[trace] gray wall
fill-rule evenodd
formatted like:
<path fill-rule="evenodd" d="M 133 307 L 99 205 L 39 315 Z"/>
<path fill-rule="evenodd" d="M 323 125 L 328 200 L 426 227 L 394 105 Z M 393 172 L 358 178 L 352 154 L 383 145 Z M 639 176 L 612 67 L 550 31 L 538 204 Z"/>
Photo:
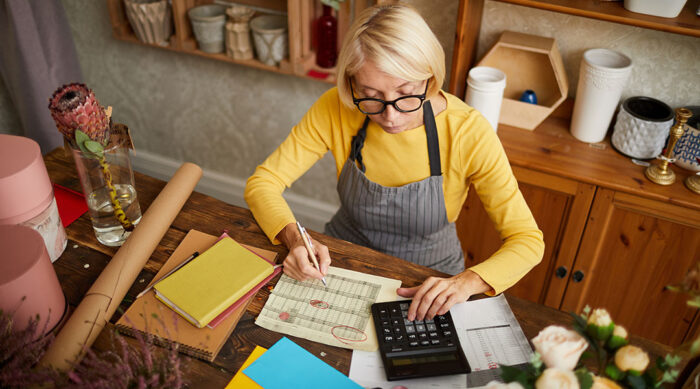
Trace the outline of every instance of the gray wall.
<path fill-rule="evenodd" d="M 102 105 L 112 105 L 114 119 L 131 127 L 137 150 L 177 161 L 192 161 L 210 171 L 241 181 L 251 174 L 256 166 L 277 146 L 309 107 L 330 85 L 319 81 L 309 80 L 123 42 L 112 38 L 106 1 L 62 0 L 68 16 L 87 85 L 93 89 Z M 584 50 L 593 47 L 605 47 L 618 50 L 630 56 L 634 63 L 633 75 L 625 92 L 625 96 L 642 94 L 660 98 L 673 106 L 699 104 L 697 66 L 700 61 L 700 39 L 559 14 L 502 3 L 487 1 L 482 26 L 480 56 L 492 45 L 503 29 L 557 37 L 571 85 L 570 95 L 574 96 L 580 59 Z M 448 75 L 451 61 L 458 1 L 454 0 L 411 0 L 436 32 L 447 52 Z M 292 192 L 310 201 L 331 205 L 337 204 L 334 167 L 328 156 L 292 187 Z M 19 134 L 19 122 L 4 86 L 0 83 L 0 132 Z"/>

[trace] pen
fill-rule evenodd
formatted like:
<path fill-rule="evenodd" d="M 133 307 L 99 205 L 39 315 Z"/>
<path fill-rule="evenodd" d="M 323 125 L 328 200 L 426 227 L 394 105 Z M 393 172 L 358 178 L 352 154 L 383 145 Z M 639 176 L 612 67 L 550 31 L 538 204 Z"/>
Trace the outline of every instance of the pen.
<path fill-rule="evenodd" d="M 194 252 L 191 256 L 186 259 L 166 274 L 139 293 L 136 297 L 136 299 L 140 298 L 150 290 L 159 282 L 195 258 L 199 255 L 199 252 Z"/>
<path fill-rule="evenodd" d="M 313 245 L 311 241 L 311 238 L 306 231 L 297 220 L 296 224 L 300 234 L 301 234 L 302 240 L 306 248 L 309 253 L 314 266 L 320 273 L 320 269 L 318 261 L 316 257 L 313 249 Z M 325 287 L 327 285 L 325 278 L 322 276 L 322 281 Z"/>

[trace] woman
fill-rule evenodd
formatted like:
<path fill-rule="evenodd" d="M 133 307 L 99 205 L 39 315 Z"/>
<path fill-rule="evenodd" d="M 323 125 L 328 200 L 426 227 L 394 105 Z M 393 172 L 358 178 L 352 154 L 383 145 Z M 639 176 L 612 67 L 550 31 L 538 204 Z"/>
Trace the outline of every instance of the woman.
<path fill-rule="evenodd" d="M 312 266 L 290 210 L 281 193 L 330 150 L 335 158 L 341 207 L 326 227 L 324 233 L 452 274 L 449 278 L 429 277 L 421 286 L 397 289 L 399 296 L 414 297 L 408 315 L 409 320 L 429 318 L 447 312 L 451 306 L 479 293 L 497 294 L 513 285 L 541 260 L 544 247 L 542 236 L 519 190 L 500 142 L 484 117 L 459 99 L 440 90 L 445 74 L 443 49 L 426 23 L 414 9 L 404 5 L 387 5 L 368 8 L 360 14 L 347 33 L 338 61 L 338 83 L 315 103 L 286 139 L 249 178 L 244 196 L 256 219 L 271 241 L 284 244 L 290 251 L 284 262 L 284 272 L 296 279 L 323 278 L 331 261 L 327 247 L 314 240 L 313 244 L 320 263 L 320 273 Z M 471 183 L 504 242 L 500 249 L 485 261 L 466 270 L 454 223 L 465 200 Z"/>

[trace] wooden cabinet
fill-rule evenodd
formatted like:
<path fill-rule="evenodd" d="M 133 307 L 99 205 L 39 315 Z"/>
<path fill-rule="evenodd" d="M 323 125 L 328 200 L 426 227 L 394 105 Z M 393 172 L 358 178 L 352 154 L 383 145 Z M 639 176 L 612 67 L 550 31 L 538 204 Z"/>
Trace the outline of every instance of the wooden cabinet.
<path fill-rule="evenodd" d="M 288 25 L 288 43 L 289 55 L 277 66 L 266 65 L 256 59 L 246 60 L 235 59 L 223 53 L 212 54 L 198 50 L 187 14 L 188 9 L 199 5 L 215 3 L 215 0 L 172 0 L 172 8 L 174 32 L 167 46 L 143 43 L 138 40 L 129 23 L 124 9 L 123 0 L 107 0 L 111 23 L 114 37 L 120 40 L 149 46 L 257 68 L 270 71 L 315 79 L 331 83 L 336 81 L 335 68 L 328 69 L 320 68 L 315 65 L 315 55 L 312 45 L 312 31 L 313 22 L 321 13 L 321 2 L 316 0 L 236 0 L 235 4 L 249 5 L 261 13 L 267 12 L 287 15 Z M 365 8 L 373 4 L 386 2 L 389 0 L 364 0 L 342 2 L 336 15 L 338 23 L 338 49 L 354 17 Z"/>
<path fill-rule="evenodd" d="M 696 309 L 686 307 L 687 296 L 665 290 L 665 286 L 680 282 L 686 273 L 700 258 L 700 197 L 684 187 L 683 180 L 691 173 L 674 167 L 678 179 L 670 186 L 656 185 L 644 177 L 644 167 L 636 165 L 612 149 L 608 141 L 593 146 L 576 140 L 568 131 L 571 100 L 533 132 L 499 124 L 498 133 L 511 163 L 522 192 L 544 236 L 546 247 L 543 261 L 508 292 L 520 297 L 566 311 L 579 312 L 586 306 L 607 308 L 615 320 L 634 334 L 674 346 L 693 336 L 700 324 Z M 458 229 L 468 267 L 483 260 L 496 250 L 501 242 L 476 195 L 470 195 L 457 222 Z"/>

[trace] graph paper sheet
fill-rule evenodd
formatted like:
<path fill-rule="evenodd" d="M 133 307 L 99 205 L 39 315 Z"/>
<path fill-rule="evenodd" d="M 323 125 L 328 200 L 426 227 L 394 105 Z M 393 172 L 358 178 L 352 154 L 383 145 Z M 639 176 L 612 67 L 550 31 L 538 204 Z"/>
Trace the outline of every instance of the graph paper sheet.
<path fill-rule="evenodd" d="M 370 306 L 376 302 L 392 301 L 396 299 L 396 289 L 401 286 L 401 281 L 334 267 L 330 267 L 326 276 L 327 288 L 318 280 L 300 282 L 283 274 L 268 299 L 262 311 L 256 320 L 256 324 L 266 329 L 334 346 L 359 350 L 372 351 L 377 350 L 378 346 L 370 311 Z"/>

